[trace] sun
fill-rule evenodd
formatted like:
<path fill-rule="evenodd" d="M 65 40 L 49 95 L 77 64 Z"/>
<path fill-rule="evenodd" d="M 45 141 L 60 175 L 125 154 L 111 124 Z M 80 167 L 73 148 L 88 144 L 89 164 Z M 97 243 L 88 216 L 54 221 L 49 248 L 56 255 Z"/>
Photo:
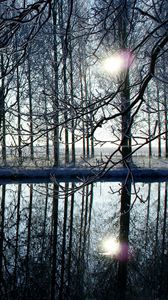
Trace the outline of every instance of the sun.
<path fill-rule="evenodd" d="M 105 71 L 113 75 L 117 75 L 118 74 L 122 71 L 124 64 L 123 58 L 118 54 L 114 54 L 116 55 L 113 55 L 107 58 L 103 61 L 103 65 L 102 66 L 104 70 Z"/>
<path fill-rule="evenodd" d="M 102 69 L 106 72 L 114 76 L 120 75 L 121 72 L 128 69 L 131 65 L 133 61 L 133 57 L 132 53 L 128 50 L 121 50 L 107 57 L 103 60 L 102 61 Z"/>
<path fill-rule="evenodd" d="M 117 239 L 113 237 L 109 237 L 105 239 L 104 239 L 101 244 L 101 254 L 109 256 L 115 256 L 119 254 L 120 250 L 120 243 L 116 240 Z"/>

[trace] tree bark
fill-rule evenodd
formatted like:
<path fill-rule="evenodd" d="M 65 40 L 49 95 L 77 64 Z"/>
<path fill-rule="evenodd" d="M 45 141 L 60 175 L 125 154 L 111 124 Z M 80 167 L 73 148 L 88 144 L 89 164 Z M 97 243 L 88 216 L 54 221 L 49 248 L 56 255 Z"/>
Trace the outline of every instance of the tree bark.
<path fill-rule="evenodd" d="M 28 76 L 28 89 L 29 105 L 29 110 L 30 126 L 30 156 L 31 160 L 34 160 L 34 143 L 33 138 L 34 140 L 33 123 L 33 104 L 32 91 L 32 87 L 31 70 L 31 57 L 30 59 L 31 52 L 29 48 L 28 58 L 27 59 Z"/>
<path fill-rule="evenodd" d="M 126 113 L 122 114 L 121 119 L 121 151 L 123 162 L 123 166 L 127 166 L 131 161 L 132 160 L 131 153 L 132 149 L 131 148 L 131 129 L 130 122 L 131 110 L 127 108 L 131 107 L 130 106 L 130 93 L 129 74 L 129 70 L 127 67 L 126 71 L 123 71 L 120 77 L 121 82 L 123 82 L 123 87 L 121 93 L 121 111 L 127 111 Z M 123 12 L 122 12 L 118 21 L 118 30 L 119 46 L 120 50 L 124 50 L 128 48 L 127 41 L 127 15 L 128 11 L 127 2 L 125 7 L 123 7 Z"/>
<path fill-rule="evenodd" d="M 53 42 L 54 62 L 54 88 L 53 105 L 53 109 L 54 115 L 53 119 L 54 127 L 54 136 L 53 140 L 54 154 L 54 166 L 57 167 L 59 166 L 59 103 L 58 94 L 59 90 L 58 85 L 58 63 L 57 36 L 57 31 L 56 31 L 58 23 L 57 20 L 58 9 L 57 4 L 58 1 L 54 0 L 53 3 L 52 9 L 53 27 Z"/>

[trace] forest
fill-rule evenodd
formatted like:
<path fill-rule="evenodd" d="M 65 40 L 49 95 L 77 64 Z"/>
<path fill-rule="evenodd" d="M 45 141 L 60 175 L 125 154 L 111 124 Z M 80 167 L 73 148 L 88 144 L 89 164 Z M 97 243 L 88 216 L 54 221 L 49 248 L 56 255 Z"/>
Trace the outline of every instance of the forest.
<path fill-rule="evenodd" d="M 1 166 L 9 166 L 40 165 L 39 159 L 45 165 L 57 167 L 61 165 L 72 166 L 81 158 L 85 163 L 97 153 L 102 153 L 106 147 L 108 153 L 102 160 L 102 166 L 111 167 L 119 161 L 124 165 L 131 162 L 133 154 L 143 148 L 149 158 L 153 155 L 168 157 L 167 113 L 167 1 L 140 1 L 136 0 L 124 1 L 56 1 L 0 1 L 1 26 L 0 49 L 0 70 L 1 76 L 0 99 L 0 116 Z M 116 163 L 115 156 L 120 156 Z"/>
<path fill-rule="evenodd" d="M 168 0 L 7 0 L 0 0 L 0 208 L 0 299 L 7 300 L 168 300 L 168 223 L 167 219 L 168 175 Z"/>

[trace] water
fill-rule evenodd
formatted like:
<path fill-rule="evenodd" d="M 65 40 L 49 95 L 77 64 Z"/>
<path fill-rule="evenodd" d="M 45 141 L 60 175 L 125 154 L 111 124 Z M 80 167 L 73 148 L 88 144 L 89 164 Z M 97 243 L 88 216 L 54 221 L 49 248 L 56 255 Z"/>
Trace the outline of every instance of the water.
<path fill-rule="evenodd" d="M 62 299 L 73 299 L 102 300 L 107 299 L 166 300 L 168 292 L 167 284 L 168 278 L 168 253 L 167 192 L 168 182 L 138 183 L 132 186 L 129 182 L 125 185 L 120 182 L 98 182 L 82 188 L 78 190 L 79 184 L 61 182 L 59 186 L 53 183 L 31 184 L 12 184 L 0 186 L 1 208 L 0 226 L 1 231 L 0 240 L 0 295 L 2 300 L 33 299 L 39 300 Z"/>

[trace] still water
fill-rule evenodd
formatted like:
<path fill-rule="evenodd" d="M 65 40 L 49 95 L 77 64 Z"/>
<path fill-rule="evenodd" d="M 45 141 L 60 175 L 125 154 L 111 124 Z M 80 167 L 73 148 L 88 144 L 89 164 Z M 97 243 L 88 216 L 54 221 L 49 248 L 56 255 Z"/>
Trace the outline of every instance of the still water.
<path fill-rule="evenodd" d="M 164 300 L 168 299 L 168 247 L 167 194 L 168 182 L 125 184 L 118 182 L 98 182 L 78 189 L 79 183 L 58 183 L 24 184 L 10 184 L 0 186 L 1 211 L 0 226 L 0 300 L 30 300 L 34 299 L 39 300 L 71 299 L 101 300 L 112 299 L 125 300 Z"/>

